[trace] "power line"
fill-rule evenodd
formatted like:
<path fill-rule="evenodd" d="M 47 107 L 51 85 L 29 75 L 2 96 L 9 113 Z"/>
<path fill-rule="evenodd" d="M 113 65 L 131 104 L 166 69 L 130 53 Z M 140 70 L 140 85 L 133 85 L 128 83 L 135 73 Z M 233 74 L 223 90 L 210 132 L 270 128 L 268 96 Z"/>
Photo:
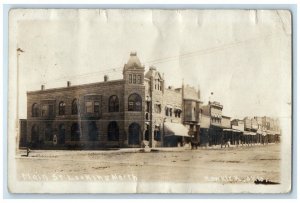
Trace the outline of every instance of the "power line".
<path fill-rule="evenodd" d="M 276 35 L 273 33 L 271 33 L 267 35 L 249 39 L 241 41 L 238 41 L 218 46 L 206 49 L 198 50 L 191 52 L 181 54 L 173 56 L 146 61 L 145 64 L 155 64 L 166 63 L 171 61 L 178 60 L 184 58 L 193 57 L 199 55 L 204 55 L 209 54 L 227 49 L 246 43 L 251 42 L 255 40 L 258 40 L 273 37 Z M 123 69 L 123 67 L 118 67 L 116 68 L 108 69 L 97 71 L 92 72 L 84 74 L 73 76 L 65 76 L 65 77 L 52 80 L 50 80 L 46 83 L 65 81 L 69 79 L 67 78 L 71 78 L 74 80 L 78 80 L 79 78 L 90 77 L 92 76 L 90 75 L 100 74 L 117 73 Z M 36 82 L 32 83 L 29 84 L 39 84 Z M 78 78 L 76 79 L 73 78 Z"/>

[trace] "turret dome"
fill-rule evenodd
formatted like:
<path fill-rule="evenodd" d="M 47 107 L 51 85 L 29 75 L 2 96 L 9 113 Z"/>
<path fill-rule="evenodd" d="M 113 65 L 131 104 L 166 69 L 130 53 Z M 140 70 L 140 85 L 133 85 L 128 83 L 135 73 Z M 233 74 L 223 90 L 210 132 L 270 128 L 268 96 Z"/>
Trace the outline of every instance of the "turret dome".
<path fill-rule="evenodd" d="M 125 64 L 124 69 L 125 70 L 132 68 L 143 68 L 139 59 L 137 56 L 137 53 L 136 52 L 132 52 L 131 51 L 130 56 L 127 63 Z"/>

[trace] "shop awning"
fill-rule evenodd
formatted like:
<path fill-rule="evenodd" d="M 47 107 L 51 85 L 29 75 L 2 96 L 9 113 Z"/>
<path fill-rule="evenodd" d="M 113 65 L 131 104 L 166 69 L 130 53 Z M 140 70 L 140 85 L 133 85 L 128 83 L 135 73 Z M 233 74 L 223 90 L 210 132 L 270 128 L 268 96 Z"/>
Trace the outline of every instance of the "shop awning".
<path fill-rule="evenodd" d="M 165 106 L 168 108 L 173 108 L 173 106 L 168 104 Z"/>
<path fill-rule="evenodd" d="M 223 129 L 223 131 L 234 132 L 241 132 L 243 131 L 232 129 Z"/>
<path fill-rule="evenodd" d="M 164 125 L 164 135 L 167 136 L 180 136 L 191 137 L 188 133 L 188 128 L 184 126 L 185 125 L 179 123 L 175 123 L 165 122 Z"/>
<path fill-rule="evenodd" d="M 247 131 L 246 131 L 242 134 L 247 135 L 256 135 L 256 133 Z"/>

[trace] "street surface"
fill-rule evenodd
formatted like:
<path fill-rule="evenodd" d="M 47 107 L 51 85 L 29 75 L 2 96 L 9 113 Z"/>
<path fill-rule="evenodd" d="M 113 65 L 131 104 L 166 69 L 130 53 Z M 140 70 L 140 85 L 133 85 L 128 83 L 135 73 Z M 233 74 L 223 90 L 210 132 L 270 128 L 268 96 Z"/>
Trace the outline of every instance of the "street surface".
<path fill-rule="evenodd" d="M 151 152 L 131 152 L 127 149 L 104 151 L 67 151 L 33 150 L 28 157 L 24 157 L 25 151 L 20 151 L 16 159 L 18 179 L 26 181 L 58 181 L 62 180 L 77 181 L 108 181 L 113 180 L 136 181 L 160 181 L 188 183 L 190 182 L 195 183 L 216 182 L 223 183 L 254 183 L 255 179 L 267 180 L 278 183 L 280 183 L 280 144 L 270 144 L 268 145 L 242 146 L 237 147 L 233 146 L 229 148 L 212 148 L 193 150 L 182 150 Z"/>

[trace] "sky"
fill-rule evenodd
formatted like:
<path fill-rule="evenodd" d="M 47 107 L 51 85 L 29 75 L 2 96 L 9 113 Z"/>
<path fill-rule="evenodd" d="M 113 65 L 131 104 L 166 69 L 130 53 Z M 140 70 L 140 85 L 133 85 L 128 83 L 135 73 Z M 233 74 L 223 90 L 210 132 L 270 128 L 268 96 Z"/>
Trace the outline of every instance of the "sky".
<path fill-rule="evenodd" d="M 141 63 L 145 65 L 146 70 L 152 65 L 165 76 L 166 86 L 180 87 L 183 82 L 192 86 L 200 87 L 202 101 L 206 104 L 213 91 L 213 99 L 223 104 L 223 114 L 235 118 L 242 118 L 246 116 L 262 116 L 291 117 L 291 17 L 289 11 L 263 10 L 152 10 L 100 10 L 96 9 L 84 10 L 21 10 L 10 11 L 9 44 L 10 50 L 9 54 L 10 76 L 16 78 L 17 68 L 17 47 L 25 51 L 19 55 L 19 118 L 26 118 L 26 92 L 40 89 L 43 83 L 46 88 L 66 87 L 67 81 L 71 81 L 72 85 L 103 81 L 104 74 L 109 75 L 110 80 L 122 78 L 122 68 L 127 61 L 131 51 L 136 51 Z"/>

